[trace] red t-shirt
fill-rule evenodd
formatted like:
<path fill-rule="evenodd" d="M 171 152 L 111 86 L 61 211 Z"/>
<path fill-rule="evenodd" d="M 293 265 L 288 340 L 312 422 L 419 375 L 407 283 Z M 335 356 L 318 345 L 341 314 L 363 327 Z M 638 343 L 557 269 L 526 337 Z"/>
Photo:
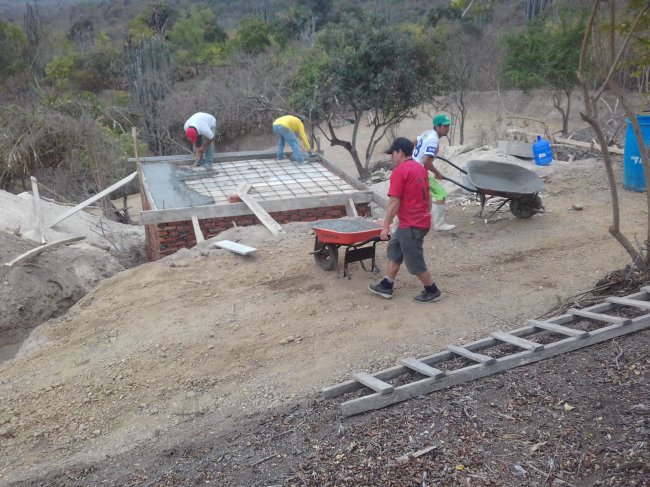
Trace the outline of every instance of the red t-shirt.
<path fill-rule="evenodd" d="M 399 228 L 415 227 L 428 229 L 431 225 L 431 216 L 428 205 L 429 197 L 429 182 L 427 170 L 419 163 L 412 159 L 407 159 L 397 166 L 393 171 L 391 175 L 388 196 L 396 197 L 400 199 L 400 204 L 397 215 L 399 220 Z"/>

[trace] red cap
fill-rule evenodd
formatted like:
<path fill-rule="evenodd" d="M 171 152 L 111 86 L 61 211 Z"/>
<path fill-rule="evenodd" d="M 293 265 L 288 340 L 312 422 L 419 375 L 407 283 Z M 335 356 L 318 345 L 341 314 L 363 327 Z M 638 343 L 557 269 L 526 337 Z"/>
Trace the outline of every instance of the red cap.
<path fill-rule="evenodd" d="M 198 135 L 196 128 L 192 127 L 188 127 L 185 131 L 185 133 L 188 139 L 194 144 L 196 143 Z"/>

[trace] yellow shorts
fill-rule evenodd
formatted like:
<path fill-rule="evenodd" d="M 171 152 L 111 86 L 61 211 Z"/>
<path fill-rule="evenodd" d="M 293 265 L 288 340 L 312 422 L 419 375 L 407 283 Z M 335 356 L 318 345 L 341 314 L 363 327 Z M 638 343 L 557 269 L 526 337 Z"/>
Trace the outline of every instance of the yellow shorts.
<path fill-rule="evenodd" d="M 441 183 L 437 180 L 432 172 L 428 172 L 429 180 L 429 186 L 431 198 L 436 201 L 441 201 L 447 199 L 448 193 Z"/>

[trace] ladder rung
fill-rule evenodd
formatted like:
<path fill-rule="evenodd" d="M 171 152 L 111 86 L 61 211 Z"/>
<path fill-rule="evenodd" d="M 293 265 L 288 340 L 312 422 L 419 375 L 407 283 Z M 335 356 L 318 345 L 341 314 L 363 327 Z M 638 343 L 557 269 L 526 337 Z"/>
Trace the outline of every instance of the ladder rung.
<path fill-rule="evenodd" d="M 560 325 L 552 323 L 535 320 L 529 320 L 528 324 L 538 328 L 542 329 L 556 333 L 574 337 L 583 338 L 589 336 L 589 332 L 582 330 L 578 330 L 570 328 Z"/>
<path fill-rule="evenodd" d="M 610 297 L 606 298 L 607 302 L 629 306 L 638 308 L 643 309 L 650 309 L 650 302 L 648 301 L 639 300 L 621 297 Z"/>
<path fill-rule="evenodd" d="M 536 342 L 524 339 L 508 333 L 498 331 L 490 334 L 493 338 L 501 341 L 517 346 L 517 347 L 533 351 L 540 351 L 544 349 L 544 345 Z"/>
<path fill-rule="evenodd" d="M 494 363 L 496 360 L 495 358 L 485 355 L 472 352 L 462 347 L 457 346 L 453 345 L 447 345 L 447 349 L 453 353 L 464 357 L 475 362 L 481 363 L 487 365 Z"/>
<path fill-rule="evenodd" d="M 407 358 L 403 359 L 399 362 L 408 368 L 424 375 L 428 376 L 432 378 L 439 378 L 445 376 L 446 374 L 445 372 L 436 368 L 430 366 L 412 357 Z"/>
<path fill-rule="evenodd" d="M 628 318 L 617 317 L 605 314 L 591 312 L 586 310 L 576 309 L 572 308 L 567 311 L 568 314 L 573 314 L 574 316 L 578 316 L 594 320 L 610 323 L 624 325 L 630 324 L 632 320 Z"/>
<path fill-rule="evenodd" d="M 388 394 L 393 392 L 394 388 L 392 385 L 385 382 L 367 373 L 363 372 L 353 373 L 353 379 L 381 394 Z"/>

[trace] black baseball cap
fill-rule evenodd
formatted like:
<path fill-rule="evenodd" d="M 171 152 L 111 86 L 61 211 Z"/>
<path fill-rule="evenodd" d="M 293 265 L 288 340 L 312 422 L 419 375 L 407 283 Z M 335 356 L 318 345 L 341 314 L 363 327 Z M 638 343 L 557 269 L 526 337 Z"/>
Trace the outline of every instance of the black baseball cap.
<path fill-rule="evenodd" d="M 408 139 L 404 137 L 399 137 L 394 140 L 389 148 L 385 152 L 386 154 L 390 154 L 395 151 L 401 151 L 407 156 L 411 156 L 413 152 L 414 146 L 412 142 Z"/>

